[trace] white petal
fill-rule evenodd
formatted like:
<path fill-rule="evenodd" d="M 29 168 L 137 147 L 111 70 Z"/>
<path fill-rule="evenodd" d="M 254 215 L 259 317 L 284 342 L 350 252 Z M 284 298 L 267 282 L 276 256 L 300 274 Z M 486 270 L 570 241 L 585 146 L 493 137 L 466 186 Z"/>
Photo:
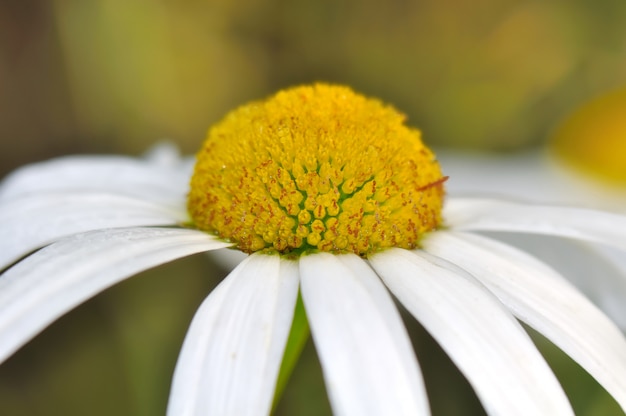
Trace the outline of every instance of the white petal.
<path fill-rule="evenodd" d="M 533 255 L 556 270 L 565 278 L 572 283 L 616 323 L 621 328 L 626 331 L 626 265 L 626 255 L 621 251 L 613 248 L 567 238 L 542 235 L 507 233 L 490 233 L 490 237 L 522 249 L 523 251 Z"/>
<path fill-rule="evenodd" d="M 547 155 L 542 152 L 533 151 L 508 155 L 470 152 L 447 151 L 437 151 L 437 158 L 449 179 L 446 183 L 446 192 L 452 196 L 474 195 L 509 196 L 514 195 L 519 199 L 544 203 L 564 203 L 565 199 L 581 193 L 576 181 L 565 180 L 559 175 L 555 174 L 554 169 Z"/>
<path fill-rule="evenodd" d="M 573 414 L 568 401 L 552 372 L 521 326 L 494 296 L 471 276 L 450 263 L 419 251 L 412 252 L 400 249 L 390 249 L 371 256 L 371 263 L 387 285 L 400 301 L 434 337 L 468 379 L 489 414 L 516 415 L 566 415 Z"/>
<path fill-rule="evenodd" d="M 95 191 L 125 195 L 152 201 L 175 204 L 184 199 L 189 187 L 189 170 L 183 167 L 171 168 L 139 159 L 111 156 L 68 156 L 25 166 L 11 173 L 0 185 L 0 201 L 4 201 L 18 196 L 48 192 L 67 191 Z"/>
<path fill-rule="evenodd" d="M 164 167 L 170 167 L 170 168 L 178 166 L 184 162 L 177 146 L 169 141 L 165 140 L 157 143 L 152 146 L 142 155 L 145 160 L 156 165 Z"/>
<path fill-rule="evenodd" d="M 428 414 L 427 399 L 419 369 L 405 328 L 389 294 L 367 263 L 354 254 L 336 255 L 321 253 L 302 257 L 300 261 L 302 295 L 315 343 L 322 366 L 331 404 L 335 415 L 405 415 Z"/>
<path fill-rule="evenodd" d="M 485 199 L 450 198 L 444 208 L 444 217 L 447 225 L 456 230 L 511 231 L 555 235 L 603 243 L 626 251 L 626 216 L 588 209 L 519 204 L 519 203 Z"/>
<path fill-rule="evenodd" d="M 509 155 L 444 150 L 440 149 L 437 153 L 437 158 L 449 179 L 446 183 L 446 193 L 453 196 L 489 196 L 494 197 L 503 196 L 514 197 L 519 200 L 547 204 L 572 205 L 584 207 L 622 211 L 626 201 L 626 193 L 616 192 L 616 188 L 599 182 L 566 166 L 554 155 L 544 151 L 517 152 Z"/>
<path fill-rule="evenodd" d="M 432 235 L 424 242 L 427 251 L 450 261 L 466 270 L 482 282 L 520 319 L 551 340 L 585 369 L 626 409 L 626 339 L 616 326 L 572 286 L 554 271 L 532 257 L 514 248 L 480 236 L 440 232 Z"/>
<path fill-rule="evenodd" d="M 31 251 L 56 240 L 74 234 L 99 229 L 138 226 L 173 225 L 187 221 L 188 216 L 183 205 L 176 207 L 169 207 L 162 204 L 124 196 L 99 193 L 69 193 L 65 192 L 24 196 L 0 203 L 0 224 L 4 224 L 0 230 L 0 270 Z"/>
<path fill-rule="evenodd" d="M 606 266 L 605 268 L 607 275 L 595 279 L 597 290 L 596 299 L 601 308 L 626 332 L 626 256 L 623 252 L 607 247 L 600 247 L 585 245 L 587 253 L 593 253 L 592 257 L 596 258 Z M 598 269 L 595 269 L 595 275 Z"/>
<path fill-rule="evenodd" d="M 56 319 L 79 304 L 112 285 L 132 275 L 147 269 L 190 254 L 224 247 L 228 245 L 200 231 L 181 229 L 136 228 L 105 230 L 76 235 L 59 241 L 39 251 L 20 262 L 0 276 L 0 363 Z"/>
<path fill-rule="evenodd" d="M 266 415 L 270 412 L 276 381 L 293 316 L 298 290 L 298 273 L 296 263 L 283 260 L 274 255 L 255 254 L 243 261 L 209 296 L 197 311 L 187 335 L 176 368 L 167 413 L 172 416 L 209 415 Z"/>

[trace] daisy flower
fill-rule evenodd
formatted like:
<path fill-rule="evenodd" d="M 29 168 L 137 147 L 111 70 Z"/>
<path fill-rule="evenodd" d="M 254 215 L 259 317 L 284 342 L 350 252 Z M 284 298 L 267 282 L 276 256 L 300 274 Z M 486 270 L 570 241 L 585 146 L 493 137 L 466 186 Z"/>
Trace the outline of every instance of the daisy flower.
<path fill-rule="evenodd" d="M 236 249 L 249 255 L 210 293 L 198 310 L 186 335 L 174 374 L 168 406 L 169 415 L 218 415 L 269 414 L 299 292 L 302 298 L 335 415 L 424 415 L 430 412 L 420 368 L 392 295 L 430 332 L 468 380 L 488 414 L 523 414 L 570 415 L 573 411 L 559 383 L 519 321 L 543 334 L 584 368 L 626 409 L 626 339 L 616 326 L 562 276 L 527 253 L 478 233 L 485 230 L 555 235 L 626 249 L 626 217 L 591 210 L 531 205 L 493 199 L 447 198 L 444 206 L 444 177 L 433 153 L 421 142 L 419 132 L 405 125 L 403 116 L 391 107 L 340 86 L 319 84 L 288 89 L 266 100 L 239 107 L 210 129 L 191 174 L 187 165 L 166 156 L 148 160 L 113 157 L 70 157 L 24 167 L 6 178 L 0 190 L 1 267 L 7 268 L 0 278 L 0 359 L 5 359 L 61 315 L 102 290 L 141 271 L 194 253 Z"/>

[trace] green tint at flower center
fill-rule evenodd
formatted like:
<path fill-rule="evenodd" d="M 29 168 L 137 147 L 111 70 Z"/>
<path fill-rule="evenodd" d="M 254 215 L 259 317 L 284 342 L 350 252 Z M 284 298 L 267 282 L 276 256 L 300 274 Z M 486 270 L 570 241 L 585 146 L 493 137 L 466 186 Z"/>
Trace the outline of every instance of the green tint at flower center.
<path fill-rule="evenodd" d="M 376 100 L 363 97 L 344 87 L 319 84 L 282 91 L 265 101 L 255 102 L 236 109 L 209 130 L 208 137 L 198 155 L 188 201 L 188 208 L 196 227 L 232 241 L 243 251 L 275 250 L 281 253 L 300 253 L 310 250 L 356 253 L 363 256 L 386 247 L 414 248 L 419 246 L 420 237 L 440 224 L 445 180 L 432 152 L 421 143 L 419 131 L 406 126 L 402 114 Z"/>

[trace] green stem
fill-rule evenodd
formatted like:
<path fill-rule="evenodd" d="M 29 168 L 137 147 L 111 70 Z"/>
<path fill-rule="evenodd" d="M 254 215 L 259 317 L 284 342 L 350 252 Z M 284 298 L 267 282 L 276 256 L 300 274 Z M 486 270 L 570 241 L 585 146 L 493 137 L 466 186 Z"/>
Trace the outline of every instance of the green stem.
<path fill-rule="evenodd" d="M 276 385 L 274 398 L 272 408 L 272 414 L 273 414 L 296 364 L 305 345 L 310 332 L 308 322 L 300 293 L 299 293 L 295 308 L 293 321 L 286 345 L 284 354 Z"/>

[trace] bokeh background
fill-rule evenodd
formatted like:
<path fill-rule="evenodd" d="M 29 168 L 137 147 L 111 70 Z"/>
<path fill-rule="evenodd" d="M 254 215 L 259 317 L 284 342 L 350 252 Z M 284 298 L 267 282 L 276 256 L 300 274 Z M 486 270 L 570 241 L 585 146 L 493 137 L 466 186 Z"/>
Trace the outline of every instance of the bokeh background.
<path fill-rule="evenodd" d="M 365 94 L 377 96 L 401 109 L 423 132 L 426 142 L 434 147 L 499 152 L 517 152 L 545 144 L 557 124 L 576 107 L 603 92 L 626 86 L 626 3 L 622 0 L 424 0 L 343 0 L 1 0 L 0 5 L 0 177 L 20 165 L 60 155 L 79 153 L 118 153 L 139 155 L 159 140 L 172 140 L 187 154 L 198 149 L 208 126 L 239 104 L 266 96 L 283 87 L 316 81 L 344 83 Z M 201 255 L 141 274 L 101 295 L 61 319 L 0 368 L 0 415 L 155 415 L 164 413 L 171 373 L 187 325 L 200 301 L 226 272 Z M 411 322 L 411 332 L 421 358 L 435 415 L 481 414 L 476 397 L 422 328 Z M 279 406 L 278 414 L 321 415 L 329 412 L 315 351 L 309 343 Z M 620 414 L 611 400 L 587 375 L 547 342 L 537 338 L 581 415 Z"/>

